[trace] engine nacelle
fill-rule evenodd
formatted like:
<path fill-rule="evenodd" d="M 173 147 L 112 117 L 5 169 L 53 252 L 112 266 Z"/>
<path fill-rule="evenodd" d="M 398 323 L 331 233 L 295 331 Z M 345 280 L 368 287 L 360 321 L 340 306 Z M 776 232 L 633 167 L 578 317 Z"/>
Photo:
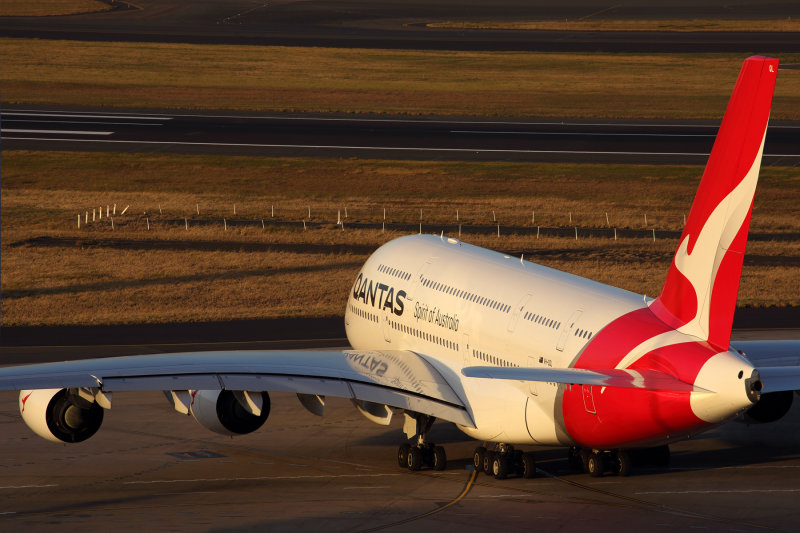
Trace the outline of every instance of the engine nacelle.
<path fill-rule="evenodd" d="M 267 392 L 234 391 L 226 390 L 200 390 L 193 392 L 193 399 L 190 410 L 192 415 L 201 425 L 210 430 L 228 436 L 247 434 L 259 429 L 267 419 L 270 409 L 270 400 Z"/>
<path fill-rule="evenodd" d="M 756 423 L 767 423 L 776 421 L 788 413 L 791 407 L 793 399 L 793 391 L 779 391 L 769 393 L 761 394 L 759 401 L 742 415 L 742 421 L 749 424 Z"/>
<path fill-rule="evenodd" d="M 25 424 L 38 435 L 50 441 L 62 443 L 75 443 L 84 441 L 94 435 L 101 426 L 103 419 L 104 409 L 94 401 L 89 401 L 78 394 L 72 393 L 67 389 L 38 389 L 20 391 L 19 402 L 20 411 Z"/>

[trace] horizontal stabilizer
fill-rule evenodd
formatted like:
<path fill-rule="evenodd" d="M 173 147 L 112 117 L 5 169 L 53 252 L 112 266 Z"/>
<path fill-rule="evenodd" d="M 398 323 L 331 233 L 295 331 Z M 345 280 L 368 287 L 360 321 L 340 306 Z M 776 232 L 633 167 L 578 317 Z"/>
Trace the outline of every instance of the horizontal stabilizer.
<path fill-rule="evenodd" d="M 768 393 L 782 391 L 800 390 L 800 366 L 793 366 L 789 367 L 761 367 L 757 369 L 763 386 L 760 393 Z"/>
<path fill-rule="evenodd" d="M 532 368 L 476 366 L 463 368 L 462 374 L 467 377 L 558 383 L 569 384 L 579 384 L 664 391 L 685 392 L 711 392 L 679 380 L 667 374 L 656 371 L 639 371 L 619 369 L 591 370 L 572 368 Z"/>

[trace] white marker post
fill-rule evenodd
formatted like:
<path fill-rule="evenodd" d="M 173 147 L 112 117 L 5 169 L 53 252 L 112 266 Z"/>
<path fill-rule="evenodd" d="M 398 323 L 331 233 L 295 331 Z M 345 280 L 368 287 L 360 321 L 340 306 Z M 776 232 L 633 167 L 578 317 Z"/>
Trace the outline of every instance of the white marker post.
<path fill-rule="evenodd" d="M 497 227 L 497 236 L 499 239 L 500 235 L 500 226 L 498 222 Z"/>
<path fill-rule="evenodd" d="M 196 203 L 196 211 L 197 215 L 200 215 L 199 207 L 199 203 Z"/>
<path fill-rule="evenodd" d="M 652 231 L 653 237 L 653 242 L 655 243 L 656 240 L 655 229 L 654 227 Z"/>
<path fill-rule="evenodd" d="M 457 222 L 460 221 L 459 215 L 459 211 L 457 208 L 456 214 L 456 218 Z"/>
<path fill-rule="evenodd" d="M 536 236 L 537 240 L 539 239 L 540 231 L 540 226 L 537 226 L 537 232 Z"/>
<path fill-rule="evenodd" d="M 121 213 L 121 215 L 124 215 L 127 211 L 129 207 L 129 205 L 126 205 L 126 206 Z"/>
<path fill-rule="evenodd" d="M 185 217 L 185 230 L 188 231 L 188 217 Z"/>
<path fill-rule="evenodd" d="M 88 211 L 86 211 L 85 214 L 85 218 L 84 223 L 87 224 L 88 224 Z"/>
<path fill-rule="evenodd" d="M 110 218 L 111 222 L 111 228 L 113 232 L 114 229 L 114 223 L 113 218 Z"/>
<path fill-rule="evenodd" d="M 96 209 L 93 208 L 93 212 L 92 221 L 94 222 L 96 219 Z"/>
<path fill-rule="evenodd" d="M 81 217 L 79 213 L 78 218 L 78 229 L 80 229 L 81 225 Z"/>
<path fill-rule="evenodd" d="M 109 207 L 111 206 L 107 205 L 106 208 L 106 216 L 109 217 L 110 217 L 110 212 Z"/>
<path fill-rule="evenodd" d="M 147 227 L 148 232 L 150 230 L 149 217 L 146 217 Z"/>
<path fill-rule="evenodd" d="M 606 211 L 605 215 L 607 224 L 607 227 L 610 227 L 610 223 L 608 214 Z"/>
<path fill-rule="evenodd" d="M 236 215 L 236 205 L 234 202 L 233 207 L 233 213 L 235 217 Z"/>
<path fill-rule="evenodd" d="M 272 205 L 271 208 L 271 217 L 274 218 L 274 205 Z"/>
<path fill-rule="evenodd" d="M 493 216 L 493 222 L 496 222 L 496 215 L 494 210 L 492 210 Z"/>
<path fill-rule="evenodd" d="M 160 202 L 158 205 L 159 209 L 160 216 L 161 215 L 163 214 Z"/>
<path fill-rule="evenodd" d="M 535 224 L 535 210 L 532 210 L 532 219 L 531 221 L 532 225 Z"/>
<path fill-rule="evenodd" d="M 113 204 L 113 214 L 116 215 L 116 204 Z"/>
<path fill-rule="evenodd" d="M 572 224 L 572 214 L 573 213 L 569 212 L 569 223 Z"/>
<path fill-rule="evenodd" d="M 337 213 L 337 225 L 341 225 L 342 223 L 341 214 L 341 210 L 338 210 Z"/>
<path fill-rule="evenodd" d="M 303 226 L 304 232 L 307 228 L 306 227 L 306 222 L 307 221 L 303 220 Z"/>
<path fill-rule="evenodd" d="M 383 211 L 383 219 L 385 222 L 386 218 L 386 209 L 384 206 Z"/>
<path fill-rule="evenodd" d="M 102 214 L 103 210 L 102 209 L 102 205 L 99 209 L 99 216 L 98 220 L 102 220 Z"/>
<path fill-rule="evenodd" d="M 647 219 L 647 215 L 645 212 L 644 216 L 644 220 L 645 228 L 648 224 Z"/>
<path fill-rule="evenodd" d="M 616 242 L 617 238 L 617 230 L 615 226 L 614 231 L 614 239 Z"/>
<path fill-rule="evenodd" d="M 262 218 L 261 220 L 262 226 L 262 230 L 266 229 L 265 228 L 264 220 Z"/>
<path fill-rule="evenodd" d="M 224 231 L 227 231 L 227 223 L 225 218 L 223 219 L 224 225 Z"/>
<path fill-rule="evenodd" d="M 575 239 L 577 242 L 578 238 L 578 233 L 577 226 L 575 226 Z"/>
<path fill-rule="evenodd" d="M 308 219 L 311 220 L 311 213 L 310 206 L 308 206 Z"/>
<path fill-rule="evenodd" d="M 346 205 L 344 209 L 345 213 L 345 218 L 348 218 L 348 213 Z"/>

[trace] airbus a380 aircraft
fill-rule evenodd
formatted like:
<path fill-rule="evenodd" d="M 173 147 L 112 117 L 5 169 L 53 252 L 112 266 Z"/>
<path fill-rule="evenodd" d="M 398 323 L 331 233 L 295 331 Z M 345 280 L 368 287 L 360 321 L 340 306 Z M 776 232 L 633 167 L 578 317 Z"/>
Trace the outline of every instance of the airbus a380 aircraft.
<path fill-rule="evenodd" d="M 348 397 L 369 420 L 388 425 L 394 413 L 402 413 L 408 442 L 399 447 L 398 462 L 414 471 L 425 464 L 437 469 L 445 468 L 445 451 L 425 438 L 435 418 L 453 422 L 467 435 L 495 445 L 475 448 L 475 466 L 500 478 L 514 471 L 527 478 L 534 474 L 534 455 L 514 450 L 517 445 L 561 445 L 569 448 L 573 460 L 595 476 L 609 470 L 626 475 L 631 469 L 630 449 L 644 447 L 657 449 L 740 415 L 764 422 L 786 413 L 800 382 L 800 343 L 751 342 L 732 347 L 729 342 L 753 200 L 778 66 L 778 60 L 754 56 L 745 60 L 661 293 L 656 300 L 440 236 L 417 235 L 399 238 L 379 248 L 365 263 L 348 296 L 344 321 L 352 351 L 245 351 L 166 354 L 0 368 L 0 390 L 21 390 L 19 403 L 23 419 L 38 435 L 56 442 L 81 442 L 97 432 L 114 391 L 162 390 L 178 412 L 193 415 L 207 429 L 230 435 L 254 432 L 269 416 L 269 391 L 295 391 L 303 406 L 322 416 L 326 396 Z"/>

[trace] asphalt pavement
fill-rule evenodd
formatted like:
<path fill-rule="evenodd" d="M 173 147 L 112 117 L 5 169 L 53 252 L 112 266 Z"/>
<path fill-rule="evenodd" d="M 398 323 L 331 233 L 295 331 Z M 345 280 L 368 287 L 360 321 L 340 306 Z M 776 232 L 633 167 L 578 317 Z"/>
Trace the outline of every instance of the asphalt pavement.
<path fill-rule="evenodd" d="M 68 108 L 18 107 L 10 106 L 1 111 L 3 149 L 133 152 L 210 153 L 236 155 L 433 160 L 527 161 L 660 164 L 704 164 L 713 144 L 719 123 L 692 121 L 570 120 L 539 119 L 406 118 L 294 115 L 218 112 L 186 113 L 157 110 L 103 111 Z M 780 123 L 769 126 L 763 165 L 800 165 L 800 124 Z"/>

